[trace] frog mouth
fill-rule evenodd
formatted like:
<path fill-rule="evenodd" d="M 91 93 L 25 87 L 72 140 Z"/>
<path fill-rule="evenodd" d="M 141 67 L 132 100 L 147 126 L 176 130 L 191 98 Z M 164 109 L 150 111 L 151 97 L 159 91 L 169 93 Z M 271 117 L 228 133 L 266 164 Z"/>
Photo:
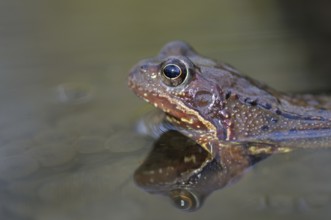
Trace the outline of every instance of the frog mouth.
<path fill-rule="evenodd" d="M 209 132 L 216 131 L 216 128 L 196 111 L 188 107 L 178 100 L 169 98 L 168 96 L 153 92 L 154 91 L 147 90 L 140 87 L 135 83 L 133 84 L 129 84 L 136 95 L 157 108 L 160 109 L 168 115 L 167 120 L 174 125 L 180 130 L 182 129 L 187 130 L 191 129 Z"/>

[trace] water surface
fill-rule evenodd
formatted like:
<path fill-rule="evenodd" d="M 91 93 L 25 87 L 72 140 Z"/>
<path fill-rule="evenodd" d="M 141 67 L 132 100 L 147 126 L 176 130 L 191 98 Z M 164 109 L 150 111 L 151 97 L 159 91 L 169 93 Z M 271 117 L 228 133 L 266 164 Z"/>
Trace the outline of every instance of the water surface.
<path fill-rule="evenodd" d="M 238 0 L 209 1 L 174 1 L 160 2 L 147 0 L 141 1 L 79 1 L 75 0 L 59 1 L 11 1 L 1 0 L 0 5 L 0 101 L 0 219 L 191 219 L 211 218 L 234 219 L 324 219 L 331 214 L 330 164 L 331 150 L 309 150 L 274 156 L 260 163 L 236 184 L 210 196 L 200 211 L 188 214 L 175 209 L 166 198 L 145 193 L 134 185 L 132 175 L 147 154 L 153 140 L 138 136 L 134 130 L 134 123 L 152 107 L 135 97 L 127 87 L 127 77 L 129 68 L 140 59 L 156 55 L 164 43 L 176 39 L 181 39 L 189 42 L 202 54 L 231 63 L 246 74 L 265 82 L 280 90 L 299 91 L 325 89 L 331 80 L 316 78 L 306 65 L 309 52 L 305 46 L 303 36 L 287 27 L 276 1 L 267 2 Z"/>

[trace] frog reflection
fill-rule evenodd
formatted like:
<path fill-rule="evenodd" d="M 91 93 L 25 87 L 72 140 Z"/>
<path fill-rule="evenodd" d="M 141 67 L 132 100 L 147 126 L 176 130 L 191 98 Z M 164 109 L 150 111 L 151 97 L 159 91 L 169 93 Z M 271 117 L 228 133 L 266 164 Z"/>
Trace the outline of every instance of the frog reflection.
<path fill-rule="evenodd" d="M 146 191 L 155 194 L 160 194 L 168 196 L 176 207 L 188 211 L 194 211 L 200 208 L 206 197 L 214 191 L 222 188 L 238 180 L 243 174 L 245 170 L 268 156 L 270 154 L 261 152 L 253 155 L 250 149 L 254 145 L 247 144 L 236 145 L 226 148 L 221 148 L 217 156 L 211 162 L 204 164 L 208 159 L 208 152 L 192 140 L 176 131 L 171 130 L 161 135 L 159 139 L 155 142 L 154 147 L 141 166 L 135 171 L 134 178 L 137 185 Z"/>

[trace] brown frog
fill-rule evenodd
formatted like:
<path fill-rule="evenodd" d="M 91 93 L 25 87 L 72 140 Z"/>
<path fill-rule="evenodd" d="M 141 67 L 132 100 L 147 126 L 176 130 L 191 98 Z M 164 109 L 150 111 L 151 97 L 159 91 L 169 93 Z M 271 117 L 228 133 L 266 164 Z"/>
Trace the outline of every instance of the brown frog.
<path fill-rule="evenodd" d="M 292 95 L 280 92 L 242 74 L 234 68 L 226 64 L 199 55 L 186 43 L 179 41 L 167 43 L 155 58 L 143 60 L 132 68 L 129 78 L 129 86 L 138 96 L 160 108 L 165 114 L 159 124 L 154 124 L 154 128 L 159 128 L 178 131 L 186 136 L 191 138 L 204 148 L 209 154 L 211 159 L 216 157 L 221 149 L 240 143 L 249 143 L 249 149 L 252 154 L 279 152 L 285 152 L 297 147 L 326 147 L 331 146 L 331 100 L 328 96 L 320 95 Z"/>

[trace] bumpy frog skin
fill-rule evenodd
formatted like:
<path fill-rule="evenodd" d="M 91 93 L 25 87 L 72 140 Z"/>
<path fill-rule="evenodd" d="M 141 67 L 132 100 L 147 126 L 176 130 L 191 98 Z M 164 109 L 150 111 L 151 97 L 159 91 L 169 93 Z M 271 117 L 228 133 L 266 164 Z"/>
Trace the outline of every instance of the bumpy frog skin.
<path fill-rule="evenodd" d="M 221 148 L 231 146 L 231 143 L 245 142 L 264 143 L 270 144 L 280 149 L 300 147 L 324 147 L 331 146 L 331 99 L 326 96 L 304 95 L 288 95 L 275 90 L 242 74 L 230 66 L 199 55 L 186 43 L 179 41 L 169 42 L 164 46 L 157 57 L 141 61 L 131 70 L 129 78 L 129 86 L 138 96 L 151 103 L 166 113 L 162 126 L 168 125 L 169 129 L 174 129 L 191 138 L 204 148 L 214 157 Z M 252 151 L 260 152 L 258 148 L 252 148 Z"/>

